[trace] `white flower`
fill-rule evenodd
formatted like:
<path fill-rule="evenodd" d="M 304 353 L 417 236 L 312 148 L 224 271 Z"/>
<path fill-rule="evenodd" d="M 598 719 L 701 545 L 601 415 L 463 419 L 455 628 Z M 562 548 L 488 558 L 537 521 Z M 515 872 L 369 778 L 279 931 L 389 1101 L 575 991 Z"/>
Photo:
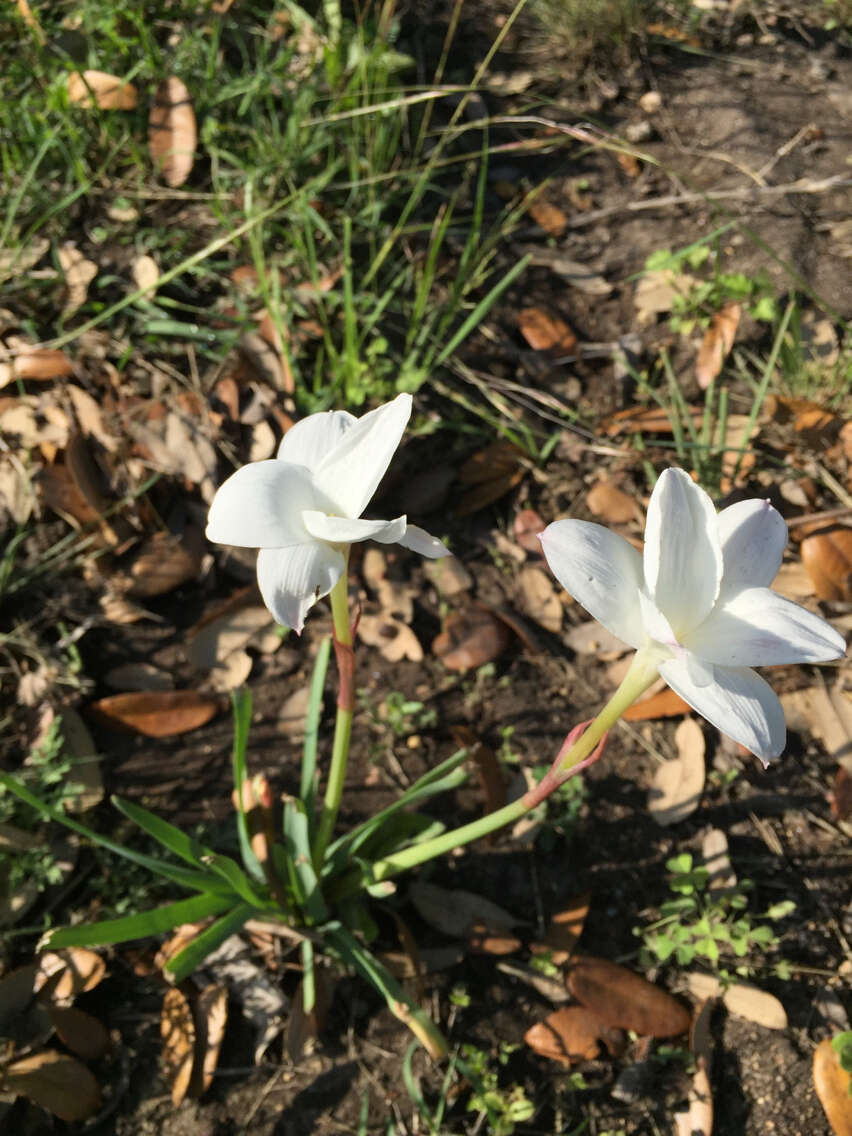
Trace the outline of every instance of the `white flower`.
<path fill-rule="evenodd" d="M 389 521 L 361 519 L 400 442 L 412 408 L 411 395 L 404 394 L 358 419 L 343 410 L 318 413 L 299 421 L 284 436 L 276 458 L 253 463 L 238 470 L 218 489 L 209 512 L 206 536 L 214 542 L 260 549 L 257 565 L 258 583 L 266 605 L 279 622 L 301 632 L 308 609 L 320 598 L 328 594 L 345 571 L 349 544 L 369 539 L 401 545 L 433 559 L 449 554 L 443 543 L 401 517 Z"/>
<path fill-rule="evenodd" d="M 768 588 L 779 568 L 788 533 L 781 515 L 765 500 L 746 500 L 716 513 L 710 497 L 682 470 L 668 469 L 658 479 L 648 506 L 643 556 L 621 537 L 596 524 L 564 519 L 550 524 L 541 535 L 544 554 L 558 581 L 583 607 L 619 639 L 646 654 L 669 685 L 703 717 L 766 762 L 782 753 L 787 731 L 780 700 L 751 666 L 822 661 L 844 656 L 846 642 L 828 623 Z"/>

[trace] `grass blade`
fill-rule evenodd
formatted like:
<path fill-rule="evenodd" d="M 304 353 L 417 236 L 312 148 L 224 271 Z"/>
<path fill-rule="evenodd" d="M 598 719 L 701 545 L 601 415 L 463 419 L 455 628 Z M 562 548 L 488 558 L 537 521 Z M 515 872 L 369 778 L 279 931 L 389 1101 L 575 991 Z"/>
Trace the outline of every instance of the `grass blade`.
<path fill-rule="evenodd" d="M 164 968 L 171 980 L 177 984 L 189 976 L 203 961 L 210 954 L 228 938 L 240 930 L 246 921 L 256 913 L 254 908 L 248 904 L 240 904 L 203 931 L 182 950 L 169 961 Z"/>
<path fill-rule="evenodd" d="M 56 949 L 70 947 L 104 946 L 152 936 L 169 931 L 182 924 L 195 922 L 213 915 L 220 914 L 233 906 L 234 901 L 232 897 L 208 893 L 133 915 L 86 925 L 59 928 L 46 933 L 41 944 L 44 948 Z"/>
<path fill-rule="evenodd" d="M 264 871 L 252 849 L 243 799 L 243 785 L 247 778 L 247 748 L 252 709 L 252 700 L 250 692 L 245 688 L 232 692 L 231 699 L 234 717 L 234 740 L 232 756 L 232 767 L 237 807 L 237 826 L 241 857 L 245 868 L 250 877 L 258 883 L 265 883 Z"/>

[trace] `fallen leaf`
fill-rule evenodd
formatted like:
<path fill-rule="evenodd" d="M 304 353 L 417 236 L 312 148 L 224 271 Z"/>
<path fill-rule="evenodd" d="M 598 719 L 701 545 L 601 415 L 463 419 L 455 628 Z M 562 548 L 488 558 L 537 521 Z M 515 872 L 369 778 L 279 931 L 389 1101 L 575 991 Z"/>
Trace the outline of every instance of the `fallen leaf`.
<path fill-rule="evenodd" d="M 807 536 L 801 541 L 800 552 L 802 562 L 813 583 L 816 594 L 821 600 L 852 601 L 852 528 L 836 525 Z"/>
<path fill-rule="evenodd" d="M 304 983 L 300 982 L 292 1001 L 285 1041 L 285 1049 L 290 1060 L 296 1064 L 300 1061 L 308 1044 L 317 1038 L 324 1028 L 333 991 L 325 968 L 314 967 L 314 1005 L 310 1012 L 306 1012 L 304 1006 Z"/>
<path fill-rule="evenodd" d="M 200 669 L 208 670 L 224 662 L 231 653 L 246 647 L 255 635 L 273 623 L 273 618 L 266 607 L 253 601 L 256 593 L 249 589 L 240 592 L 202 619 L 190 632 L 186 647 L 187 655 L 191 663 Z"/>
<path fill-rule="evenodd" d="M 736 983 L 725 988 L 715 976 L 698 972 L 685 975 L 690 994 L 702 1001 L 711 998 L 720 998 L 725 1006 L 731 1014 L 760 1025 L 766 1028 L 779 1030 L 787 1028 L 787 1016 L 781 1003 L 775 996 L 748 984 Z"/>
<path fill-rule="evenodd" d="M 97 400 L 85 390 L 73 384 L 68 384 L 65 389 L 71 401 L 80 430 L 85 435 L 94 437 L 108 452 L 113 453 L 118 449 L 118 440 L 106 427 L 104 423 L 101 408 Z"/>
<path fill-rule="evenodd" d="M 672 419 L 677 413 L 671 408 L 638 406 L 626 408 L 603 420 L 601 427 L 608 436 L 613 437 L 624 432 L 674 434 Z M 695 407 L 688 407 L 688 412 L 695 427 L 700 428 L 703 411 Z"/>
<path fill-rule="evenodd" d="M 834 1136 L 852 1136 L 852 1095 L 850 1095 L 850 1073 L 841 1066 L 839 1056 L 833 1047 L 830 1039 L 823 1039 L 815 1049 L 813 1061 L 813 1079 L 816 1092 Z"/>
<path fill-rule="evenodd" d="M 467 459 L 459 471 L 459 480 L 462 485 L 471 487 L 461 495 L 455 506 L 455 512 L 458 517 L 466 516 L 500 499 L 521 481 L 525 472 L 523 451 L 512 443 L 500 440 L 477 452 Z"/>
<path fill-rule="evenodd" d="M 678 1111 L 673 1114 L 676 1127 L 676 1136 L 712 1136 L 713 1120 L 713 1098 L 709 1079 L 703 1062 L 699 1062 L 692 1076 L 687 1111 Z"/>
<path fill-rule="evenodd" d="M 196 1037 L 196 1031 L 192 1013 L 188 999 L 177 986 L 166 990 L 161 1013 L 161 1035 L 163 1044 L 161 1057 L 166 1080 L 171 1084 L 171 1097 L 174 1108 L 179 1105 L 188 1091 L 193 1069 Z"/>
<path fill-rule="evenodd" d="M 637 974 L 610 961 L 589 956 L 577 956 L 570 966 L 567 977 L 568 988 L 577 1000 L 594 1011 L 609 1025 L 650 1037 L 669 1037 L 688 1033 L 691 1017 L 689 1011 L 674 997 Z"/>
<path fill-rule="evenodd" d="M 558 315 L 552 314 L 540 308 L 531 307 L 522 309 L 518 314 L 518 324 L 520 332 L 531 349 L 538 351 L 546 351 L 558 354 L 572 352 L 577 344 L 577 338 L 565 322 Z"/>
<path fill-rule="evenodd" d="M 513 535 L 518 544 L 528 552 L 539 556 L 543 555 L 539 535 L 545 529 L 545 523 L 535 510 L 528 508 L 520 511 L 516 516 L 513 523 Z"/>
<path fill-rule="evenodd" d="M 255 1062 L 259 1062 L 273 1039 L 281 1032 L 284 1022 L 283 1016 L 288 1000 L 280 988 L 280 983 L 274 984 L 252 956 L 254 950 L 240 935 L 233 935 L 206 958 L 205 964 L 220 980 L 224 980 L 230 994 L 240 1006 L 243 1018 L 253 1027 L 255 1035 L 253 1054 Z"/>
<path fill-rule="evenodd" d="M 213 690 L 225 693 L 238 689 L 248 680 L 254 662 L 253 657 L 246 651 L 241 649 L 231 653 L 226 659 L 211 669 L 209 676 L 209 683 Z"/>
<path fill-rule="evenodd" d="M 8 455 L 0 455 L 0 530 L 7 528 L 4 511 L 16 526 L 23 526 L 31 516 L 36 504 L 36 499 L 30 473 L 19 460 Z"/>
<path fill-rule="evenodd" d="M 504 806 L 507 802 L 507 789 L 502 766 L 493 750 L 481 741 L 470 727 L 463 725 L 457 725 L 452 728 L 453 739 L 458 746 L 468 748 L 468 758 L 476 765 L 485 800 L 486 811 L 490 813 Z"/>
<path fill-rule="evenodd" d="M 801 561 L 788 561 L 783 563 L 770 587 L 779 594 L 795 602 L 811 597 L 814 593 L 814 587 L 810 576 Z"/>
<path fill-rule="evenodd" d="M 691 708 L 672 688 L 667 688 L 657 694 L 633 704 L 622 716 L 626 721 L 640 721 L 651 720 L 663 717 L 677 716 L 691 712 Z"/>
<path fill-rule="evenodd" d="M 103 110 L 129 110 L 136 107 L 138 100 L 138 92 L 134 85 L 115 76 L 98 70 L 86 70 L 81 73 L 76 71 L 69 73 L 67 81 L 68 98 L 71 104 L 93 106 Z"/>
<path fill-rule="evenodd" d="M 106 964 L 103 958 L 95 952 L 85 948 L 73 947 L 60 950 L 43 952 L 38 958 L 39 970 L 35 983 L 35 989 L 38 994 L 47 987 L 52 1001 L 59 1002 L 73 999 L 80 994 L 94 989 L 102 980 L 106 973 Z"/>
<path fill-rule="evenodd" d="M 703 732 L 696 719 L 689 717 L 678 725 L 674 735 L 679 756 L 674 760 L 664 762 L 657 767 L 648 799 L 648 808 L 654 820 L 662 826 L 672 825 L 684 819 L 697 809 L 703 791 L 705 779 L 705 745 Z"/>
<path fill-rule="evenodd" d="M 555 634 L 562 630 L 563 606 L 552 577 L 540 567 L 528 564 L 522 568 L 518 576 L 518 583 L 522 610 L 544 628 Z"/>
<path fill-rule="evenodd" d="M 264 336 L 258 332 L 248 332 L 242 336 L 237 345 L 238 352 L 259 379 L 279 391 L 291 394 L 294 388 L 292 377 L 288 375 L 281 352 Z"/>
<path fill-rule="evenodd" d="M 834 782 L 829 797 L 830 809 L 834 819 L 840 821 L 847 821 L 852 815 L 852 773 L 841 765 L 836 772 Z"/>
<path fill-rule="evenodd" d="M 147 662 L 130 662 L 112 668 L 103 675 L 103 682 L 113 689 L 126 692 L 161 691 L 173 689 L 174 684 L 170 675 L 165 671 Z"/>
<path fill-rule="evenodd" d="M 289 737 L 296 739 L 304 737 L 307 711 L 310 695 L 310 684 L 298 689 L 286 698 L 279 712 L 278 719 L 280 730 Z"/>
<path fill-rule="evenodd" d="M 470 951 L 477 954 L 483 954 L 500 957 L 515 953 L 521 949 L 523 945 L 522 941 L 515 936 L 504 934 L 497 934 L 481 924 L 476 924 L 469 934 L 467 944 Z"/>
<path fill-rule="evenodd" d="M 639 327 L 653 323 L 657 315 L 671 311 L 677 299 L 689 293 L 696 281 L 691 275 L 679 273 L 672 269 L 660 269 L 645 272 L 637 283 L 634 295 L 634 302 L 637 309 Z"/>
<path fill-rule="evenodd" d="M 4 1037 L 8 1036 L 7 1031 L 19 1019 L 35 996 L 37 978 L 39 971 L 38 962 L 32 962 L 7 972 L 0 979 L 0 1036 Z"/>
<path fill-rule="evenodd" d="M 375 614 L 368 613 L 361 616 L 358 626 L 357 635 L 366 644 L 377 647 L 384 658 L 391 662 L 399 662 L 405 659 L 415 662 L 421 661 L 423 657 L 423 649 L 413 630 L 393 615 L 381 613 Z"/>
<path fill-rule="evenodd" d="M 450 598 L 471 589 L 473 585 L 473 578 L 459 559 L 453 556 L 447 556 L 434 560 L 425 560 L 424 565 L 424 570 L 427 577 L 437 589 L 443 597 Z"/>
<path fill-rule="evenodd" d="M 15 355 L 12 366 L 14 377 L 24 380 L 47 380 L 71 376 L 74 372 L 74 364 L 62 350 L 43 348 L 32 348 Z"/>
<path fill-rule="evenodd" d="M 725 359 L 731 350 L 742 313 L 741 305 L 737 302 L 732 301 L 727 303 L 713 316 L 702 341 L 696 362 L 696 378 L 700 389 L 706 389 L 719 374 Z"/>
<path fill-rule="evenodd" d="M 571 1005 L 553 1012 L 543 1021 L 531 1027 L 524 1035 L 524 1043 L 540 1056 L 556 1061 L 568 1068 L 572 1063 L 597 1058 L 602 1044 L 611 1053 L 617 1053 L 622 1047 L 622 1032 L 609 1025 L 594 1011 L 584 1006 Z"/>
<path fill-rule="evenodd" d="M 83 812 L 96 806 L 103 799 L 104 787 L 100 759 L 90 732 L 78 712 L 70 706 L 61 709 L 61 732 L 64 742 L 64 751 L 71 761 L 71 767 L 67 775 L 67 795 L 63 799 L 63 807 L 70 812 Z"/>
<path fill-rule="evenodd" d="M 227 989 L 223 984 L 212 983 L 202 989 L 197 996 L 194 1017 L 196 1032 L 193 1071 L 187 1091 L 189 1096 L 198 1098 L 210 1087 L 217 1067 L 227 1019 Z"/>
<path fill-rule="evenodd" d="M 435 929 L 447 935 L 458 938 L 468 938 L 478 925 L 492 930 L 510 930 L 519 923 L 518 919 L 501 907 L 484 897 L 463 889 L 449 889 L 423 882 L 417 882 L 409 886 L 408 897 L 423 920 Z"/>
<path fill-rule="evenodd" d="M 600 480 L 588 492 L 586 501 L 590 512 L 595 516 L 601 517 L 610 524 L 625 523 L 638 518 L 640 514 L 635 498 L 622 490 L 607 480 Z"/>
<path fill-rule="evenodd" d="M 9 1093 L 23 1096 L 62 1120 L 70 1123 L 87 1119 L 98 1111 L 101 1101 L 101 1092 L 97 1081 L 87 1067 L 74 1058 L 53 1050 L 46 1050 L 8 1065 L 3 1073 L 3 1087 Z"/>
<path fill-rule="evenodd" d="M 65 280 L 67 296 L 61 312 L 62 318 L 68 318 L 84 304 L 87 298 L 88 286 L 98 273 L 98 264 L 87 259 L 76 247 L 73 242 L 66 242 L 58 249 L 58 257 Z"/>
<path fill-rule="evenodd" d="M 37 19 L 33 13 L 27 0 L 16 0 L 16 4 L 19 15 L 27 27 L 29 27 L 38 40 L 40 44 L 44 45 L 46 39 L 45 34 Z"/>
<path fill-rule="evenodd" d="M 59 1039 L 77 1056 L 87 1060 L 98 1060 L 105 1054 L 110 1044 L 109 1033 L 102 1023 L 95 1017 L 75 1007 L 63 1007 L 52 1005 L 48 1007 L 48 1015 Z"/>
<path fill-rule="evenodd" d="M 130 692 L 105 697 L 92 704 L 90 710 L 100 719 L 113 728 L 118 727 L 152 737 L 169 737 L 188 732 L 198 728 L 210 720 L 220 709 L 220 700 L 216 696 L 190 690 Z"/>
<path fill-rule="evenodd" d="M 628 177 L 635 178 L 639 176 L 641 168 L 638 158 L 633 154 L 621 151 L 615 153 L 615 158 L 619 165 Z"/>
<path fill-rule="evenodd" d="M 529 256 L 531 264 L 545 267 L 564 280 L 567 284 L 588 295 L 597 296 L 606 296 L 612 294 L 613 288 L 600 274 L 593 271 L 590 267 L 563 254 L 559 248 L 547 248 L 540 245 L 523 245 L 519 251 L 523 254 Z"/>
<path fill-rule="evenodd" d="M 552 962 L 558 966 L 567 962 L 573 953 L 581 936 L 590 903 L 590 895 L 586 893 L 578 898 L 573 904 L 551 918 L 546 934 L 541 944 L 535 944 L 532 949 L 534 953 L 550 952 Z"/>
<path fill-rule="evenodd" d="M 725 436 L 722 454 L 720 486 L 723 494 L 729 494 L 733 488 L 745 485 L 749 474 L 755 467 L 758 455 L 749 447 L 758 432 L 758 424 L 752 421 L 749 415 L 741 414 L 729 414 L 725 421 Z"/>
<path fill-rule="evenodd" d="M 538 198 L 531 203 L 528 210 L 529 214 L 542 230 L 549 235 L 558 238 L 563 235 L 567 226 L 567 218 L 563 211 L 548 201 Z"/>
<path fill-rule="evenodd" d="M 166 531 L 159 531 L 147 538 L 136 552 L 128 570 L 129 582 L 127 594 L 135 598 L 151 598 L 165 594 L 197 578 L 200 570 L 200 561 L 179 538 Z"/>
<path fill-rule="evenodd" d="M 565 636 L 565 642 L 575 652 L 582 655 L 595 655 L 606 662 L 619 657 L 631 649 L 595 620 L 589 620 L 572 628 Z"/>
<path fill-rule="evenodd" d="M 160 274 L 157 262 L 149 255 L 140 255 L 133 263 L 131 271 L 133 279 L 137 289 L 154 290 L 159 279 Z"/>
<path fill-rule="evenodd" d="M 812 734 L 820 739 L 827 753 L 852 773 L 852 691 L 843 689 L 842 680 L 838 679 L 837 683 L 830 688 L 819 682 L 812 687 L 784 693 L 781 699 L 789 729 Z"/>
<path fill-rule="evenodd" d="M 154 166 L 170 187 L 175 188 L 185 184 L 192 169 L 197 139 L 196 121 L 189 91 L 179 78 L 172 76 L 162 82 L 158 88 L 150 114 L 148 131 L 149 149 Z"/>
<path fill-rule="evenodd" d="M 710 889 L 730 889 L 736 886 L 737 878 L 730 860 L 727 838 L 724 832 L 719 829 L 711 828 L 704 835 L 702 839 L 701 854 L 704 866 L 709 873 L 707 884 Z"/>
<path fill-rule="evenodd" d="M 507 625 L 491 613 L 478 608 L 471 608 L 464 612 L 455 612 L 447 616 L 443 630 L 432 643 L 433 652 L 449 670 L 464 671 L 476 668 L 499 657 L 510 645 L 512 637 Z"/>

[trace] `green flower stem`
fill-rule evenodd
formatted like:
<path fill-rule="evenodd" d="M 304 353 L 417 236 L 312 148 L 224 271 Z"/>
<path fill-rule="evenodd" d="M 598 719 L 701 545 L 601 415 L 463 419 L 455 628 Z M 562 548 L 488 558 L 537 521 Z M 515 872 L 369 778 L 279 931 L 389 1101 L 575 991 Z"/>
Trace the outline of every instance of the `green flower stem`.
<path fill-rule="evenodd" d="M 330 594 L 334 633 L 334 647 L 338 667 L 339 685 L 336 719 L 328 781 L 313 851 L 313 858 L 317 871 L 321 867 L 325 853 L 332 835 L 342 795 L 349 751 L 354 705 L 354 657 L 348 603 L 348 576 L 345 570 Z"/>
<path fill-rule="evenodd" d="M 542 781 L 522 797 L 480 819 L 373 863 L 373 880 L 380 881 L 485 836 L 502 827 L 518 820 L 534 808 L 570 776 L 572 772 L 591 754 L 607 732 L 628 708 L 656 678 L 658 660 L 652 652 L 643 650 L 638 651 L 624 680 L 600 713 L 567 752 L 560 751 L 551 769 Z"/>

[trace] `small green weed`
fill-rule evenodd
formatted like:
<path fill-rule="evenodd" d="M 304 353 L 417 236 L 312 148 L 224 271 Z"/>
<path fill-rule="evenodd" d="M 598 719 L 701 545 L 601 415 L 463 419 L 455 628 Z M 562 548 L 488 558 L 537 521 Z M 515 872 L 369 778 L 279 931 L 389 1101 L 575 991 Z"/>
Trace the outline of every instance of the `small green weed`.
<path fill-rule="evenodd" d="M 437 722 L 437 713 L 434 707 L 428 707 L 421 701 L 409 699 L 400 691 L 391 691 L 379 706 L 379 718 L 387 724 L 396 737 L 406 737 L 420 730 L 433 728 Z"/>
<path fill-rule="evenodd" d="M 583 806 L 588 796 L 588 792 L 583 778 L 579 775 L 574 775 L 560 785 L 545 801 L 529 814 L 530 818 L 542 821 L 535 835 L 535 841 L 542 851 L 548 852 L 554 849 L 558 840 L 570 839 L 573 834 Z M 540 782 L 551 767 L 545 765 L 533 766 L 532 772 L 536 783 Z"/>
<path fill-rule="evenodd" d="M 838 1055 L 840 1065 L 847 1072 L 852 1074 L 852 1031 L 844 1031 L 834 1037 L 831 1042 L 832 1047 Z M 851 1080 L 848 1089 L 850 1097 L 852 1097 L 852 1082 Z"/>
<path fill-rule="evenodd" d="M 698 959 L 708 962 L 723 980 L 732 976 L 725 966 L 731 966 L 735 975 L 748 976 L 755 972 L 755 961 L 747 957 L 754 952 L 760 953 L 778 946 L 779 939 L 772 923 L 784 918 L 795 910 L 795 903 L 787 900 L 772 905 L 757 917 L 748 912 L 748 892 L 754 888 L 751 881 L 744 879 L 731 888 L 713 888 L 709 887 L 710 873 L 704 865 L 694 863 L 692 855 L 687 852 L 669 859 L 665 865 L 670 873 L 669 887 L 674 896 L 661 906 L 661 918 L 646 928 L 636 928 L 633 932 L 643 939 L 644 965 L 673 960 L 686 967 Z M 791 970 L 783 961 L 774 966 L 777 977 L 788 978 Z"/>
<path fill-rule="evenodd" d="M 467 1044 L 461 1047 L 461 1056 L 456 1065 L 474 1087 L 467 1105 L 468 1111 L 476 1112 L 488 1119 L 488 1132 L 496 1136 L 511 1136 L 517 1124 L 527 1121 L 534 1115 L 534 1105 L 527 1097 L 522 1086 L 516 1084 L 505 1088 L 499 1085 L 498 1070 L 493 1067 L 491 1059 L 487 1053 L 475 1046 Z M 504 1066 L 518 1046 L 500 1042 L 496 1056 L 497 1066 Z"/>

